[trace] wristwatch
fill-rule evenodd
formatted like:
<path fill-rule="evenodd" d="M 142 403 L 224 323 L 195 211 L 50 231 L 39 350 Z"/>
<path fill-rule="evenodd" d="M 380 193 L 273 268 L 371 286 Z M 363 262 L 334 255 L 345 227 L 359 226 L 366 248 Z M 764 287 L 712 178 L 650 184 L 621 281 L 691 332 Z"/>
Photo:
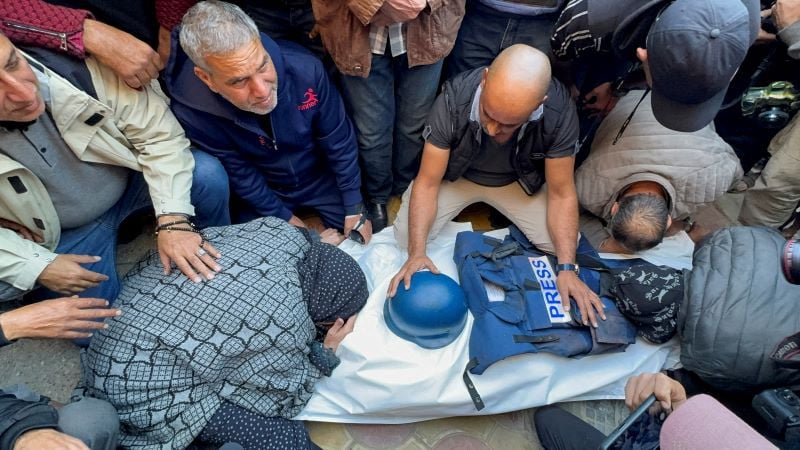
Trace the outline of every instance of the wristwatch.
<path fill-rule="evenodd" d="M 567 263 L 569 264 L 557 264 L 554 269 L 556 273 L 557 274 L 562 271 L 573 271 L 576 275 L 579 274 L 579 267 L 577 264 L 573 264 Z"/>

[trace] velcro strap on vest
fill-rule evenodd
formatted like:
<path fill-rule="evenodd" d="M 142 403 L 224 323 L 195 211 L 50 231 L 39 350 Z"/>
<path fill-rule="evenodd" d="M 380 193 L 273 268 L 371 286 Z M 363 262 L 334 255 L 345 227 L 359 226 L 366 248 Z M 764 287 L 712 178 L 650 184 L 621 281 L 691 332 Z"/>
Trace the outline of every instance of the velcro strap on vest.
<path fill-rule="evenodd" d="M 787 337 L 778 344 L 770 356 L 774 363 L 782 367 L 795 368 L 800 368 L 800 333 L 795 334 Z"/>
<path fill-rule="evenodd" d="M 518 335 L 514 335 L 513 339 L 515 343 L 526 343 L 537 344 L 555 342 L 560 340 L 559 336 L 551 335 L 538 336 Z"/>
<path fill-rule="evenodd" d="M 468 363 L 463 373 L 462 378 L 468 391 L 472 401 L 474 405 L 478 411 L 484 409 L 485 405 L 480 395 L 474 385 L 469 375 L 469 371 L 479 365 L 477 358 L 472 358 Z"/>
<path fill-rule="evenodd" d="M 521 249 L 520 245 L 516 242 L 509 242 L 498 247 L 493 250 L 491 254 L 491 259 L 496 262 L 499 259 L 505 258 L 512 255 L 520 253 L 521 255 Z"/>
<path fill-rule="evenodd" d="M 541 290 L 541 287 L 537 281 L 529 278 L 525 278 L 523 282 L 523 289 L 527 291 L 537 291 Z"/>

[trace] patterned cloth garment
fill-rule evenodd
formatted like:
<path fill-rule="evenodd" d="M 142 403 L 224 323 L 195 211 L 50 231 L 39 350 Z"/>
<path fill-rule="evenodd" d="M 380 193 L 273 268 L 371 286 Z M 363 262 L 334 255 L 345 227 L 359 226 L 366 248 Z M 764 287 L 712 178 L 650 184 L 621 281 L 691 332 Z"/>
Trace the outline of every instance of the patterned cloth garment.
<path fill-rule="evenodd" d="M 121 423 L 121 445 L 127 448 L 185 448 L 198 436 L 224 400 L 265 417 L 293 418 L 308 401 L 320 372 L 309 360 L 310 342 L 315 338 L 315 328 L 303 297 L 298 266 L 312 246 L 303 234 L 283 220 L 268 216 L 245 224 L 205 229 L 206 237 L 222 254 L 219 264 L 225 269 L 212 280 L 194 284 L 177 270 L 164 276 L 157 254 L 152 254 L 127 275 L 117 303 L 123 314 L 108 322 L 109 327 L 96 333 L 89 348 L 82 354 L 83 382 L 89 395 L 110 401 L 118 411 Z"/>
<path fill-rule="evenodd" d="M 684 280 L 685 276 L 682 271 L 663 266 L 656 267 L 639 265 L 615 272 L 613 286 L 610 291 L 615 297 L 616 304 L 623 315 L 636 324 L 640 335 L 651 343 L 660 344 L 666 342 L 674 336 L 677 330 L 677 319 L 680 306 L 684 298 Z"/>

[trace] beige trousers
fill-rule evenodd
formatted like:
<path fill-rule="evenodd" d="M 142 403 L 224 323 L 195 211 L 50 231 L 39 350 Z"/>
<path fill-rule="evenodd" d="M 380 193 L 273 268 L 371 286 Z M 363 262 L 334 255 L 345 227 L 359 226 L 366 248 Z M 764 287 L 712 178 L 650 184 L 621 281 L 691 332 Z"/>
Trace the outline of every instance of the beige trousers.
<path fill-rule="evenodd" d="M 533 196 L 528 196 L 516 182 L 502 187 L 492 187 L 482 186 L 462 178 L 453 182 L 442 181 L 438 195 L 438 207 L 437 214 L 427 240 L 433 240 L 445 225 L 458 215 L 463 209 L 474 203 L 483 202 L 495 208 L 517 226 L 533 244 L 543 251 L 554 253 L 554 246 L 547 228 L 547 190 L 545 185 Z M 408 225 L 410 194 L 413 187 L 413 182 L 403 195 L 401 205 L 394 223 L 395 238 L 400 248 L 408 248 Z"/>
<path fill-rule="evenodd" d="M 788 220 L 800 200 L 800 113 L 770 141 L 769 151 L 772 155 L 767 164 L 753 186 L 745 192 L 742 208 L 738 220 L 745 225 L 763 225 L 775 228 L 780 226 Z"/>

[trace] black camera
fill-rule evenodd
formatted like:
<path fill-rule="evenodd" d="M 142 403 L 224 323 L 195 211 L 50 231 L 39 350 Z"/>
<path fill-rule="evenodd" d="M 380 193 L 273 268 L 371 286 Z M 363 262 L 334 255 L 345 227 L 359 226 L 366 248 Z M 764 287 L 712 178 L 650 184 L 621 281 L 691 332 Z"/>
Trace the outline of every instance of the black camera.
<path fill-rule="evenodd" d="M 752 401 L 752 406 L 765 421 L 771 432 L 785 440 L 794 439 L 800 434 L 800 398 L 790 390 L 785 388 L 777 388 L 764 391 L 755 396 Z"/>
<path fill-rule="evenodd" d="M 781 254 L 781 266 L 786 280 L 793 284 L 800 284 L 800 240 L 793 239 L 787 241 Z"/>

